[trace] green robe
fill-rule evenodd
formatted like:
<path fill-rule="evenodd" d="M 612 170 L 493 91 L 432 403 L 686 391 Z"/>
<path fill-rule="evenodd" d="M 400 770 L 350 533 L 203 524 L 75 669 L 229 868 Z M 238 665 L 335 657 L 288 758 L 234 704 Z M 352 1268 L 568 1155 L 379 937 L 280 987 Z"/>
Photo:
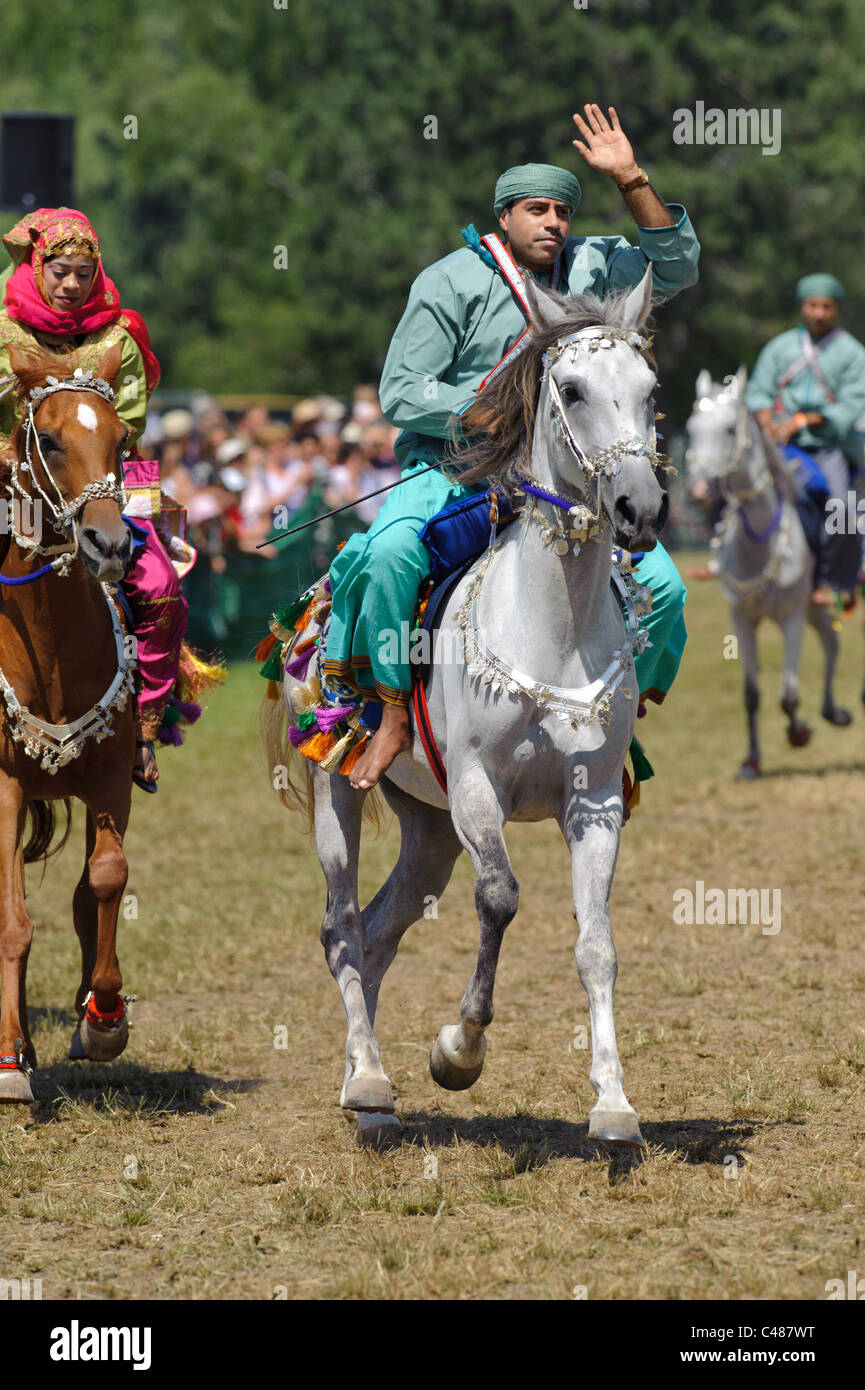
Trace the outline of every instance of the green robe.
<path fill-rule="evenodd" d="M 816 427 L 805 427 L 791 441 L 805 450 L 845 447 L 852 427 L 865 412 L 865 347 L 848 332 L 842 330 L 816 355 L 819 366 L 836 400 L 831 403 L 811 368 L 805 366 L 781 392 L 786 415 L 815 411 L 825 416 L 825 423 Z M 802 355 L 806 329 L 800 325 L 775 337 L 766 344 L 760 354 L 745 391 L 745 402 L 749 410 L 774 409 L 778 382 L 787 368 Z"/>
<path fill-rule="evenodd" d="M 425 522 L 448 504 L 484 487 L 462 488 L 437 471 L 416 476 L 418 470 L 443 458 L 448 442 L 459 435 L 459 416 L 474 397 L 479 385 L 527 328 L 525 318 L 506 280 L 466 246 L 425 269 L 412 285 L 406 310 L 391 342 L 379 388 L 384 415 L 402 430 L 395 449 L 406 481 L 391 492 L 367 533 L 353 536 L 330 566 L 333 605 L 325 671 L 389 703 L 405 704 L 410 696 L 412 671 L 403 642 L 395 643 L 391 635 L 412 621 L 420 587 L 430 570 L 430 556 L 418 536 Z M 570 237 L 562 251 L 560 291 L 570 294 L 589 292 L 601 296 L 638 285 L 651 260 L 655 295 L 663 301 L 698 279 L 699 246 L 684 208 L 674 203 L 675 226 L 639 230 L 638 248 L 619 237 Z M 662 697 L 675 674 L 685 637 L 682 609 L 684 589 L 672 563 L 660 546 L 647 559 L 663 581 L 666 605 L 655 610 L 644 670 L 636 667 L 641 689 Z M 657 638 L 663 629 L 678 654 L 662 669 Z M 539 284 L 549 284 L 549 276 L 535 276 Z M 648 584 L 651 579 L 638 570 L 637 578 Z"/>

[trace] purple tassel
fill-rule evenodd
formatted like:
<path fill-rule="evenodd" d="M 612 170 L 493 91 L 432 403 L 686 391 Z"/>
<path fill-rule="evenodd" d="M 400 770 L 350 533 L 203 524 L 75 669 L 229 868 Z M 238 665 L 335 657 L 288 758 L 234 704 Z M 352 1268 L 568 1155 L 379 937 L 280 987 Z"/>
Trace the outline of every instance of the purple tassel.
<path fill-rule="evenodd" d="M 330 734 L 336 725 L 359 709 L 358 705 L 352 706 L 336 706 L 332 708 L 316 710 L 316 722 L 320 731 Z"/>
<path fill-rule="evenodd" d="M 302 729 L 296 726 L 289 727 L 289 741 L 292 747 L 296 749 L 315 732 L 314 726 L 306 729 Z"/>
<path fill-rule="evenodd" d="M 202 713 L 202 705 L 195 703 L 182 701 L 175 698 L 173 702 L 181 717 L 184 720 L 189 724 L 195 723 L 200 717 Z"/>
<path fill-rule="evenodd" d="M 318 650 L 314 645 L 304 652 L 301 656 L 297 657 L 286 665 L 285 669 L 288 674 L 298 680 L 305 680 L 309 665 L 313 657 Z"/>
<path fill-rule="evenodd" d="M 323 587 L 326 593 L 331 594 L 331 585 L 329 575 L 324 578 Z"/>
<path fill-rule="evenodd" d="M 637 718 L 642 718 L 646 716 L 647 712 L 647 706 L 643 703 L 638 703 Z"/>
<path fill-rule="evenodd" d="M 183 744 L 184 740 L 179 725 L 175 724 L 170 726 L 163 725 L 160 729 L 158 733 L 159 742 L 164 745 L 170 745 L 179 746 Z"/>

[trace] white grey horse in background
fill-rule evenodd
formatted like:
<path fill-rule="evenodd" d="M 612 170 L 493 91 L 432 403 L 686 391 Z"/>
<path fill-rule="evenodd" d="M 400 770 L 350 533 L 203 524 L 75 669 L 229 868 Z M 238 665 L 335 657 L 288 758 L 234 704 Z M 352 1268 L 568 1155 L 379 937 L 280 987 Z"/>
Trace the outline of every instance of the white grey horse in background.
<path fill-rule="evenodd" d="M 816 628 L 825 656 L 822 717 L 839 728 L 851 724 L 851 714 L 835 704 L 832 691 L 839 641 L 831 610 L 812 603 L 814 563 L 794 502 L 794 486 L 783 457 L 767 438 L 743 400 L 747 376 L 742 367 L 722 384 L 713 382 L 709 373 L 701 370 L 696 383 L 696 400 L 686 428 L 690 440 L 685 462 L 691 483 L 704 482 L 719 488 L 727 504 L 714 536 L 712 566 L 728 599 L 743 666 L 749 749 L 738 775 L 747 779 L 760 776 L 761 766 L 757 719 L 759 704 L 757 629 L 764 617 L 777 622 L 783 634 L 783 664 L 780 706 L 788 718 L 787 737 L 792 747 L 803 747 L 811 737 L 811 729 L 799 716 L 799 668 L 806 621 Z"/>
<path fill-rule="evenodd" d="M 424 917 L 425 905 L 442 894 L 463 848 L 474 864 L 480 937 L 476 966 L 461 1003 L 459 1021 L 440 1030 L 429 1059 L 436 1083 L 453 1090 L 469 1088 L 481 1074 L 493 1010 L 493 985 L 505 930 L 517 911 L 518 888 L 502 833 L 505 821 L 556 819 L 571 853 L 573 899 L 579 931 L 575 952 L 579 975 L 589 998 L 592 1039 L 591 1080 L 597 1093 L 588 1128 L 592 1138 L 642 1145 L 638 1117 L 625 1096 L 612 1012 L 617 963 L 611 930 L 609 900 L 622 822 L 622 771 L 637 716 L 638 692 L 631 654 L 646 642 L 639 618 L 648 594 L 613 570 L 612 547 L 651 550 L 667 512 L 667 498 L 657 479 L 653 395 L 656 378 L 640 331 L 651 308 L 651 270 L 635 290 L 600 301 L 589 295 L 563 300 L 527 283 L 535 327 L 522 355 L 502 370 L 503 396 L 523 423 L 531 480 L 563 503 L 528 498 L 520 516 L 455 587 L 436 641 L 428 698 L 431 723 L 447 770 L 447 796 L 431 772 L 416 731 L 413 749 L 397 758 L 380 786 L 401 824 L 401 852 L 389 879 L 362 911 L 358 899 L 358 860 L 365 791 L 293 754 L 279 735 L 268 737 L 270 758 L 296 772 L 299 758 L 312 784 L 316 844 L 329 890 L 321 939 L 347 1015 L 346 1069 L 340 1104 L 359 1124 L 359 1138 L 399 1130 L 391 1087 L 381 1062 L 374 1026 L 379 988 L 407 928 Z M 287 675 L 283 694 L 292 715 L 297 684 Z M 515 481 L 502 457 L 500 477 Z"/>

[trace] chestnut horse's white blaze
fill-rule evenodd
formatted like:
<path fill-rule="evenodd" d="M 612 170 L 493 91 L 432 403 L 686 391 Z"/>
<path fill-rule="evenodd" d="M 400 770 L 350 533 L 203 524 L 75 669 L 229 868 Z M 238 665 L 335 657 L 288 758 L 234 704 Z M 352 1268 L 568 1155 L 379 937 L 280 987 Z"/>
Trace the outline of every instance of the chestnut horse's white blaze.
<path fill-rule="evenodd" d="M 461 1002 L 458 1021 L 441 1028 L 429 1058 L 433 1078 L 449 1090 L 470 1087 L 483 1069 L 497 964 L 505 930 L 518 909 L 518 886 L 503 837 L 505 821 L 556 819 L 570 851 L 574 907 L 579 929 L 575 960 L 590 1005 L 592 1036 L 591 1080 L 597 1093 L 588 1131 L 595 1138 L 642 1144 L 637 1115 L 625 1095 L 612 1013 L 617 966 L 608 907 L 623 814 L 622 770 L 636 721 L 638 694 L 631 653 L 643 636 L 635 619 L 630 636 L 611 585 L 613 540 L 630 549 L 652 549 L 667 503 L 656 476 L 653 392 L 656 380 L 638 335 L 651 306 L 651 270 L 636 289 L 600 305 L 588 328 L 585 297 L 563 302 L 528 283 L 536 331 L 549 343 L 532 438 L 532 481 L 548 491 L 597 505 L 601 521 L 585 544 L 549 544 L 549 527 L 572 528 L 578 521 L 542 500 L 523 524 L 514 523 L 459 584 L 447 602 L 437 653 L 461 652 L 464 634 L 474 657 L 435 663 L 427 695 L 432 726 L 447 768 L 448 796 L 437 786 L 419 742 L 394 762 L 380 788 L 401 822 L 400 858 L 386 883 L 362 911 L 358 899 L 358 861 L 364 793 L 343 777 L 311 768 L 316 844 L 329 890 L 321 941 L 344 1002 L 348 1025 L 342 1106 L 359 1120 L 359 1133 L 398 1129 L 391 1086 L 382 1066 L 374 1025 L 379 988 L 405 931 L 444 890 L 462 849 L 474 865 L 480 938 L 476 965 Z M 593 699 L 606 708 L 602 720 L 583 711 Z M 290 713 L 296 681 L 286 676 L 285 695 Z M 491 653 L 505 680 L 489 676 Z M 535 699 L 524 688 L 529 678 L 537 683 Z"/>

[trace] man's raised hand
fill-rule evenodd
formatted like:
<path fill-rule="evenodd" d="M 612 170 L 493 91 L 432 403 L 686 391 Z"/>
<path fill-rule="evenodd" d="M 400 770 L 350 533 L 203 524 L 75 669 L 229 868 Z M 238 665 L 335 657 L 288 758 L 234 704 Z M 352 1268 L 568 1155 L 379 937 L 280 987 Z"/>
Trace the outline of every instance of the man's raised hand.
<path fill-rule="evenodd" d="M 573 120 L 584 139 L 571 142 L 591 167 L 615 179 L 616 183 L 626 183 L 639 176 L 639 171 L 630 142 L 621 127 L 614 107 L 609 108 L 609 122 L 598 104 L 588 103 L 584 106 L 586 120 L 575 112 Z"/>

